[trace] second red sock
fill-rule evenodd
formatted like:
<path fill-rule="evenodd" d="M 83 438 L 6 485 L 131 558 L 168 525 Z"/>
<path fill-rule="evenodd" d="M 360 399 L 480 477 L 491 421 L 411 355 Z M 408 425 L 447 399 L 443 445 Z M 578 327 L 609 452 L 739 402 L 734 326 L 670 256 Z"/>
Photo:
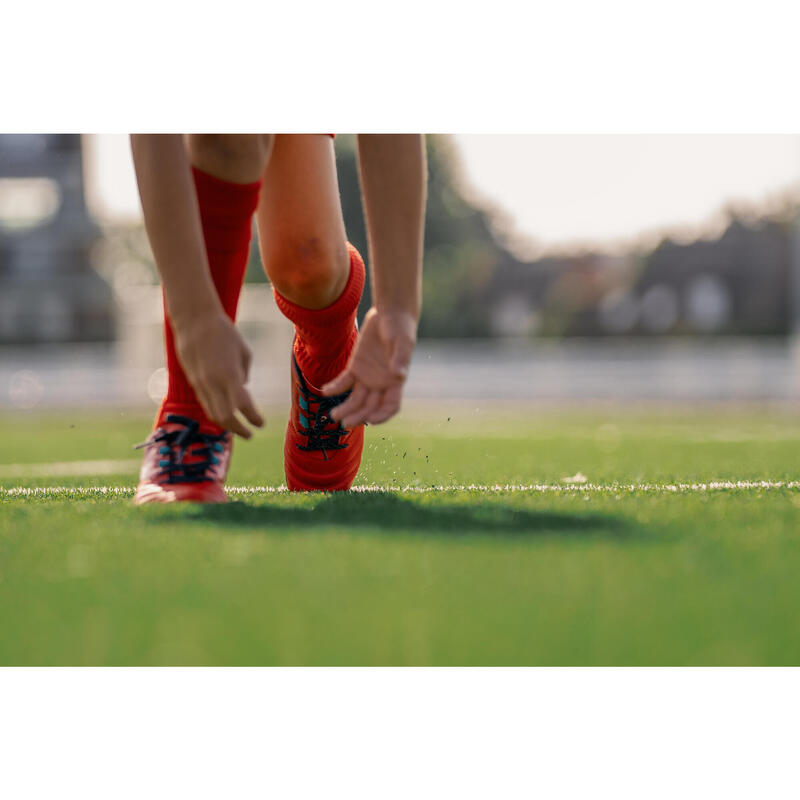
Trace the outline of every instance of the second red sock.
<path fill-rule="evenodd" d="M 193 174 L 199 205 L 204 238 L 212 279 L 226 314 L 234 321 L 249 255 L 253 215 L 258 203 L 261 182 L 238 184 L 216 178 L 194 167 Z M 171 323 L 165 309 L 164 320 L 165 342 L 168 377 L 168 389 L 156 420 L 157 426 L 163 423 L 168 413 L 184 414 L 197 418 L 208 427 L 217 428 L 206 417 L 177 357 Z"/>

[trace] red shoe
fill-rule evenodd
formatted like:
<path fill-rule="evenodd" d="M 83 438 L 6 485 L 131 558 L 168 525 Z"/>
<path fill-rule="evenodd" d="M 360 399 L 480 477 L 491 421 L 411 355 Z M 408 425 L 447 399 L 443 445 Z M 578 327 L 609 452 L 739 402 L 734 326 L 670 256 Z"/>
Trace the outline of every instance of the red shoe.
<path fill-rule="evenodd" d="M 204 503 L 227 503 L 227 496 L 223 487 L 229 466 L 232 449 L 232 435 L 227 432 L 216 434 L 202 430 L 198 420 L 176 414 L 169 414 L 164 425 L 156 429 L 148 440 L 137 447 L 146 449 L 134 502 L 140 504 L 155 502 L 163 503 L 188 501 Z"/>
<path fill-rule="evenodd" d="M 364 426 L 360 425 L 351 430 L 346 430 L 329 416 L 330 411 L 349 397 L 349 392 L 332 397 L 326 397 L 305 379 L 293 355 L 292 403 L 284 448 L 285 471 L 288 488 L 292 491 L 344 491 L 350 488 L 360 466 L 364 440 Z"/>

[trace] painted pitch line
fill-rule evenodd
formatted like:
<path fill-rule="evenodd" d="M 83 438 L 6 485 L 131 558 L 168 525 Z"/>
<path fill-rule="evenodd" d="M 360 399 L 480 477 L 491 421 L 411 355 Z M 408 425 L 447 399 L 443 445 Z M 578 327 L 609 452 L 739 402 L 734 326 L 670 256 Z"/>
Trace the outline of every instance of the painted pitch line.
<path fill-rule="evenodd" d="M 572 483 L 550 484 L 443 485 L 392 487 L 376 485 L 357 486 L 352 489 L 353 493 L 369 493 L 388 492 L 398 494 L 430 494 L 458 492 L 477 492 L 485 494 L 519 493 L 606 494 L 633 493 L 668 494 L 685 494 L 748 490 L 800 490 L 800 481 L 714 481 L 703 483 L 684 483 L 668 484 L 646 483 L 631 484 L 621 483 L 595 484 L 590 483 L 578 484 Z M 92 498 L 128 498 L 134 496 L 134 487 L 19 487 L 0 489 L 0 499 L 39 497 L 54 499 L 81 496 Z M 283 486 L 236 486 L 226 487 L 227 494 L 236 497 L 278 495 L 288 493 L 288 489 Z"/>

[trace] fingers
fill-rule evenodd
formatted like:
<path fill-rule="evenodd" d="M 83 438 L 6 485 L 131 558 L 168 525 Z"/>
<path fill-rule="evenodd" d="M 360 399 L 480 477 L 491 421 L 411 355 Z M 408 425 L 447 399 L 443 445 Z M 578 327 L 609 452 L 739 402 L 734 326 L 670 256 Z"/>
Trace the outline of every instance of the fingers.
<path fill-rule="evenodd" d="M 237 418 L 233 412 L 229 412 L 225 418 L 216 421 L 225 428 L 245 439 L 250 439 L 252 436 L 252 432 Z"/>
<path fill-rule="evenodd" d="M 233 395 L 221 389 L 215 397 L 216 403 L 214 407 L 215 412 L 214 421 L 222 427 L 245 439 L 251 438 L 251 431 L 247 427 L 235 414 L 236 407 Z"/>
<path fill-rule="evenodd" d="M 400 411 L 402 394 L 402 385 L 398 384 L 385 390 L 369 390 L 362 384 L 358 382 L 349 398 L 331 413 L 332 418 L 339 420 L 344 428 L 351 429 L 362 423 L 379 424 L 387 421 Z"/>
<path fill-rule="evenodd" d="M 246 381 L 249 376 L 250 369 L 252 361 L 252 352 L 248 346 L 244 346 L 242 350 L 242 365 L 244 373 L 245 379 Z"/>
<path fill-rule="evenodd" d="M 264 421 L 245 386 L 252 362 L 252 352 L 237 331 L 231 320 L 226 317 L 210 320 L 207 325 L 176 332 L 176 343 L 179 359 L 205 413 L 214 423 L 246 439 L 251 437 L 252 433 L 247 423 L 255 427 L 263 427 Z"/>
<path fill-rule="evenodd" d="M 214 422 L 216 422 L 216 418 L 215 403 L 211 395 L 199 386 L 194 386 L 195 393 L 202 408 L 208 418 Z"/>
<path fill-rule="evenodd" d="M 397 414 L 401 407 L 402 387 L 398 385 L 383 391 L 380 405 L 365 420 L 371 424 L 380 424 L 387 421 L 396 414 Z"/>
<path fill-rule="evenodd" d="M 237 417 L 237 412 L 241 413 L 249 423 L 256 427 L 262 427 L 264 422 L 245 386 L 240 385 L 238 389 L 230 391 L 227 396 L 222 419 L 217 423 L 245 439 L 251 438 L 253 432 Z"/>
<path fill-rule="evenodd" d="M 354 382 L 354 377 L 349 369 L 344 369 L 337 377 L 330 381 L 321 388 L 323 395 L 327 396 L 331 396 L 343 393 L 352 387 Z"/>
<path fill-rule="evenodd" d="M 374 390 L 366 393 L 363 401 L 360 406 L 347 412 L 342 417 L 341 424 L 346 429 L 350 429 L 367 421 L 372 413 L 379 407 L 381 400 L 382 392 Z"/>
<path fill-rule="evenodd" d="M 199 386 L 195 389 L 199 400 L 205 412 L 213 422 L 245 439 L 251 438 L 253 432 L 237 417 L 237 412 L 241 413 L 249 423 L 256 427 L 262 427 L 264 423 L 263 418 L 256 408 L 254 403 L 247 389 L 241 386 L 237 390 L 229 391 L 223 386 L 215 387 Z"/>
<path fill-rule="evenodd" d="M 368 389 L 361 383 L 357 383 L 354 388 L 348 399 L 333 409 L 330 416 L 336 421 L 341 421 L 361 408 L 368 395 Z"/>
<path fill-rule="evenodd" d="M 247 389 L 242 387 L 239 392 L 237 403 L 237 407 L 248 421 L 257 428 L 263 427 L 264 423 L 264 419 L 256 408 L 251 396 Z"/>

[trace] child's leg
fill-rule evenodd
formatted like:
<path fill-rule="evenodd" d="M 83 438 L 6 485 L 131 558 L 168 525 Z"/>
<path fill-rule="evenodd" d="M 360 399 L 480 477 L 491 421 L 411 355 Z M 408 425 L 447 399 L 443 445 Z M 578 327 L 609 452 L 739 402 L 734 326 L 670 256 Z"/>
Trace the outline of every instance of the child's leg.
<path fill-rule="evenodd" d="M 230 318 L 234 320 L 249 253 L 252 219 L 258 200 L 262 174 L 267 163 L 273 139 L 270 135 L 204 135 L 188 135 L 187 146 L 192 167 L 211 274 L 224 309 Z M 168 376 L 168 390 L 156 420 L 157 426 L 162 424 L 167 414 L 175 413 L 196 418 L 209 427 L 216 428 L 206 418 L 177 358 L 171 324 L 165 311 L 165 339 Z"/>
<path fill-rule="evenodd" d="M 296 326 L 295 356 L 307 379 L 317 387 L 336 376 L 345 365 L 355 339 L 355 315 L 364 285 L 364 267 L 360 255 L 347 243 L 341 207 L 332 138 L 324 135 L 276 135 L 272 155 L 264 175 L 257 220 L 261 255 L 280 309 Z"/>
<path fill-rule="evenodd" d="M 347 243 L 341 209 L 332 140 L 324 135 L 278 135 L 264 178 L 257 218 L 261 254 L 281 312 L 295 324 L 292 406 L 284 447 L 285 471 L 290 490 L 342 490 L 350 488 L 358 470 L 363 448 L 363 425 L 347 432 L 329 418 L 332 401 L 318 395 L 319 388 L 342 371 L 356 342 L 356 310 L 362 294 L 365 276 L 363 261 L 355 249 Z"/>
<path fill-rule="evenodd" d="M 234 320 L 249 250 L 253 214 L 258 202 L 261 175 L 267 163 L 272 142 L 271 137 L 251 135 L 237 136 L 194 135 L 186 137 L 211 275 L 225 312 Z M 225 434 L 206 417 L 177 357 L 172 327 L 165 310 L 164 322 L 168 381 L 168 390 L 154 424 L 158 430 L 147 443 L 135 499 L 136 503 L 192 501 L 197 502 L 226 502 L 224 484 L 231 455 L 232 433 Z"/>

